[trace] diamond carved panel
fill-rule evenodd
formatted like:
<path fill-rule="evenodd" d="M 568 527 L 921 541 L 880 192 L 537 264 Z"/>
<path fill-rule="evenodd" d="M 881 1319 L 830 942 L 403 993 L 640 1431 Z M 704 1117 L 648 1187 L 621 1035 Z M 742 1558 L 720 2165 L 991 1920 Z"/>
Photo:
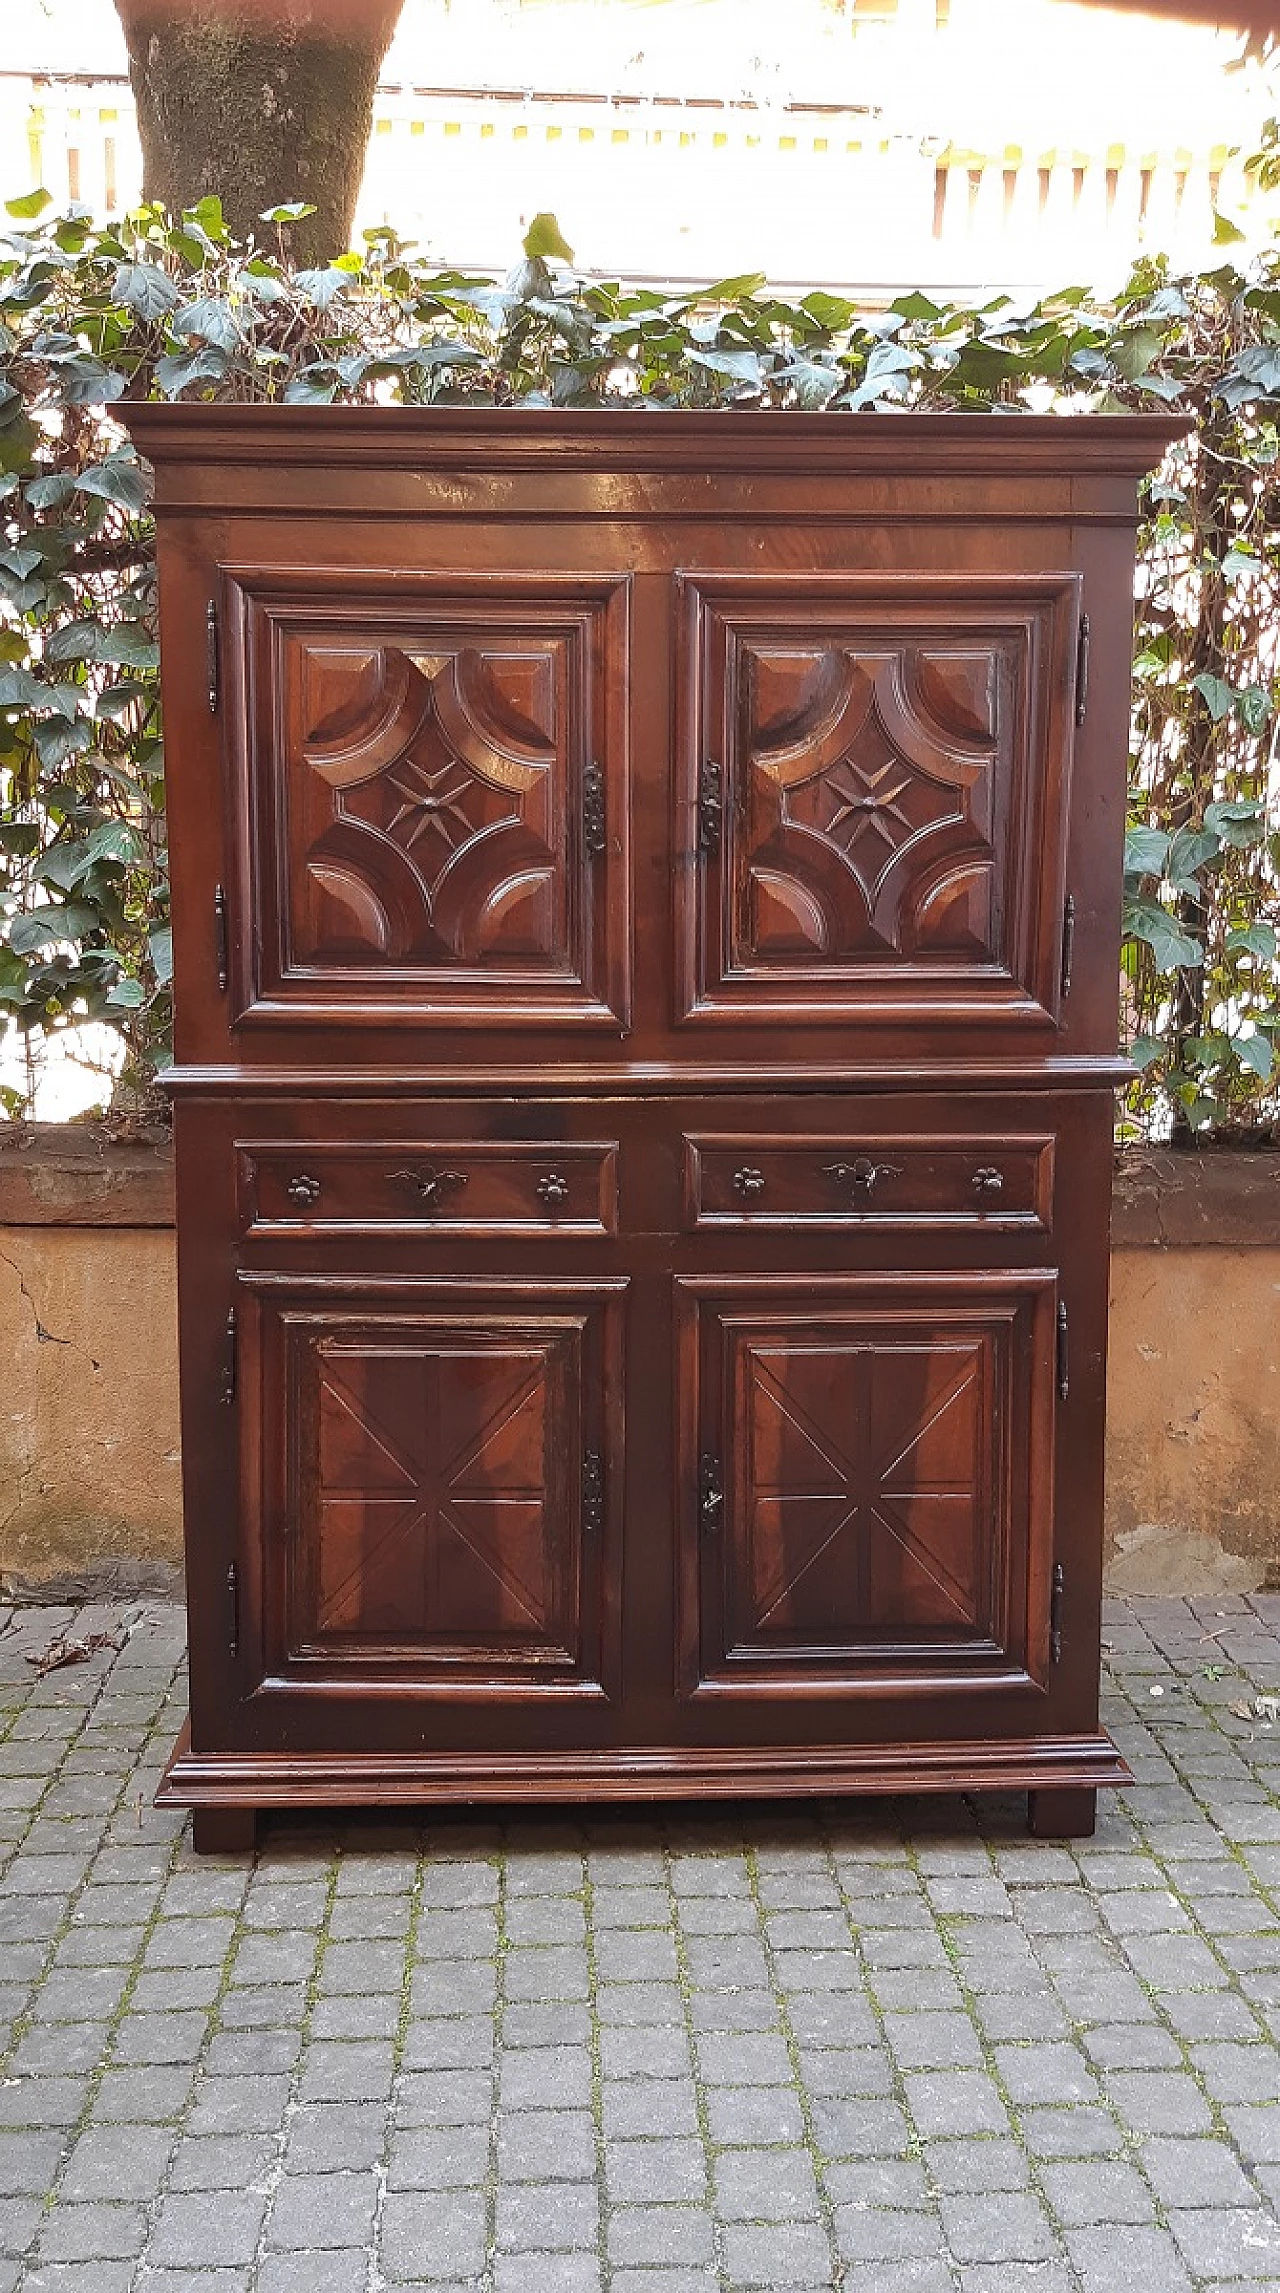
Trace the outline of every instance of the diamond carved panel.
<path fill-rule="evenodd" d="M 743 1365 L 748 1452 L 744 1498 L 745 1573 L 737 1589 L 743 1610 L 734 1637 L 755 1644 L 773 1638 L 869 1638 L 910 1629 L 970 1636 L 985 1629 L 980 1564 L 987 1475 L 984 1448 L 984 1342 L 972 1339 L 927 1347 L 905 1344 L 748 1348 Z"/>
<path fill-rule="evenodd" d="M 317 1573 L 315 1626 L 320 1634 L 405 1634 L 422 1641 L 530 1645 L 567 1654 L 563 1586 L 557 1587 L 557 1477 L 551 1439 L 564 1367 L 546 1345 L 485 1347 L 443 1340 L 405 1345 L 325 1343 L 316 1362 L 318 1427 L 314 1496 Z"/>
<path fill-rule="evenodd" d="M 680 1577 L 680 1671 L 686 1694 L 761 1696 L 855 1692 L 878 1672 L 931 1685 L 965 1679 L 983 1693 L 1043 1676 L 1053 1542 L 1055 1277 L 1047 1271 L 799 1275 L 781 1273 L 677 1279 L 684 1486 L 696 1494 L 697 1534 L 690 1513 Z"/>
<path fill-rule="evenodd" d="M 750 963 L 775 956 L 845 956 L 866 950 L 909 955 L 930 948 L 985 958 L 992 953 L 993 783 L 996 760 L 998 660 L 993 650 L 948 657 L 905 646 L 895 651 L 853 653 L 829 647 L 781 654 L 743 648 L 742 671 L 746 692 L 744 739 L 749 822 L 742 859 L 746 897 L 738 921 L 737 961 Z"/>
<path fill-rule="evenodd" d="M 703 834 L 701 864 L 677 890 L 677 932 L 684 1018 L 749 1021 L 781 1013 L 819 1026 L 914 1016 L 931 1023 L 955 1015 L 1033 1020 L 1056 1016 L 1071 736 L 1065 704 L 1079 599 L 1076 576 L 886 574 L 682 576 L 682 791 L 691 812 L 708 781 L 719 796 L 719 833 Z"/>
<path fill-rule="evenodd" d="M 299 812 L 330 816 L 304 846 L 304 888 L 295 908 L 294 949 L 300 961 L 341 963 L 355 955 L 456 964 L 479 963 L 499 951 L 545 965 L 563 961 L 564 819 L 556 820 L 557 665 L 551 655 L 485 655 L 470 647 L 445 656 L 399 650 L 326 647 L 304 653 L 301 760 L 325 793 L 300 796 Z"/>
<path fill-rule="evenodd" d="M 318 569 L 303 584 L 262 572 L 235 586 L 246 679 L 245 707 L 231 718 L 238 759 L 242 889 L 231 912 L 256 918 L 252 943 L 232 937 L 233 987 L 242 1021 L 332 1020 L 350 1012 L 390 1026 L 436 1023 L 522 1028 L 529 1022 L 625 1026 L 629 1000 L 627 675 L 628 582 L 600 577 L 344 576 Z"/>

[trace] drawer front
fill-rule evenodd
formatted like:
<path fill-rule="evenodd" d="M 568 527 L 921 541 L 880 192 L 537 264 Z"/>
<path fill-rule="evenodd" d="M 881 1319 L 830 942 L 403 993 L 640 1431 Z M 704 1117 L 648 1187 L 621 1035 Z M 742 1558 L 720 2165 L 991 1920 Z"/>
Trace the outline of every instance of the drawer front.
<path fill-rule="evenodd" d="M 617 1150 L 614 1142 L 425 1142 L 420 1138 L 403 1144 L 241 1144 L 238 1160 L 238 1192 L 241 1230 L 250 1235 L 443 1231 L 455 1236 L 502 1234 L 612 1234 L 617 1226 Z"/>
<path fill-rule="evenodd" d="M 691 1228 L 737 1226 L 903 1229 L 936 1227 L 1050 1232 L 1055 1144 L 1051 1136 L 895 1135 L 730 1136 L 702 1133 L 684 1137 L 685 1221 Z"/>

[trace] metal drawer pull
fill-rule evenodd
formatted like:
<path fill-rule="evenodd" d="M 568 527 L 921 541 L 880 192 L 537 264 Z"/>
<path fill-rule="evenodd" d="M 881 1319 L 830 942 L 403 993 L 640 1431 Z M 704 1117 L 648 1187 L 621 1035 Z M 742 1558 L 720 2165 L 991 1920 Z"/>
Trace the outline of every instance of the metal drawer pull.
<path fill-rule="evenodd" d="M 973 1188 L 977 1193 L 995 1196 L 1002 1192 L 1004 1181 L 1001 1170 L 993 1166 L 984 1166 L 974 1173 L 972 1181 Z"/>
<path fill-rule="evenodd" d="M 824 1174 L 830 1177 L 839 1186 L 851 1186 L 870 1197 L 881 1180 L 904 1176 L 902 1167 L 885 1163 L 878 1164 L 866 1158 L 860 1158 L 852 1164 L 840 1162 L 824 1167 Z"/>
<path fill-rule="evenodd" d="M 750 1166 L 743 1166 L 733 1173 L 733 1184 L 736 1191 L 745 1198 L 757 1196 L 764 1191 L 766 1184 L 765 1174 L 758 1169 Z"/>
<path fill-rule="evenodd" d="M 321 1182 L 315 1177 L 305 1174 L 299 1174 L 288 1180 L 286 1191 L 289 1200 L 302 1207 L 310 1208 L 318 1199 L 321 1192 Z"/>
<path fill-rule="evenodd" d="M 537 1182 L 536 1189 L 538 1197 L 550 1210 L 554 1210 L 568 1199 L 570 1189 L 568 1180 L 561 1174 L 554 1172 L 542 1176 Z"/>
<path fill-rule="evenodd" d="M 418 1171 L 407 1168 L 390 1173 L 389 1183 L 405 1183 L 416 1191 L 425 1207 L 436 1207 L 444 1191 L 460 1188 L 467 1183 L 467 1174 L 448 1170 L 438 1171 L 430 1165 Z"/>

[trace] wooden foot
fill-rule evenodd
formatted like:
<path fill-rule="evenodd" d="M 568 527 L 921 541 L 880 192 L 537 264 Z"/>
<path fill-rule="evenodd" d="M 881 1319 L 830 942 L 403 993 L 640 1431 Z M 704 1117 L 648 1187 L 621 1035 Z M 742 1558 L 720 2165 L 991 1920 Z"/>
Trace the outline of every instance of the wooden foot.
<path fill-rule="evenodd" d="M 250 1807 L 205 1807 L 193 1809 L 193 1844 L 197 1854 L 248 1855 L 254 1852 L 256 1828 L 256 1811 Z"/>
<path fill-rule="evenodd" d="M 1031 1790 L 1028 1795 L 1029 1830 L 1033 1836 L 1043 1839 L 1083 1838 L 1092 1836 L 1095 1830 L 1097 1794 L 1094 1788 L 1055 1787 Z"/>

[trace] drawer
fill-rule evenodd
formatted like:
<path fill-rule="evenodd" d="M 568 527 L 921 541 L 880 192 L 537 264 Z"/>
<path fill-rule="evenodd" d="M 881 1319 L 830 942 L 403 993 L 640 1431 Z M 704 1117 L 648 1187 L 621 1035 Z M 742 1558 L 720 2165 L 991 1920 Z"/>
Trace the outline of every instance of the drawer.
<path fill-rule="evenodd" d="M 1048 1232 L 1052 1225 L 1054 1142 L 1052 1135 L 838 1135 L 761 1135 L 684 1134 L 685 1224 L 695 1227 L 754 1226 L 845 1228 L 852 1224 L 878 1229 L 955 1228 Z"/>
<path fill-rule="evenodd" d="M 238 1200 L 241 1230 L 247 1234 L 417 1232 L 428 1227 L 454 1235 L 612 1234 L 617 1226 L 617 1150 L 615 1142 L 424 1142 L 420 1138 L 404 1143 L 241 1143 L 238 1152 Z"/>

